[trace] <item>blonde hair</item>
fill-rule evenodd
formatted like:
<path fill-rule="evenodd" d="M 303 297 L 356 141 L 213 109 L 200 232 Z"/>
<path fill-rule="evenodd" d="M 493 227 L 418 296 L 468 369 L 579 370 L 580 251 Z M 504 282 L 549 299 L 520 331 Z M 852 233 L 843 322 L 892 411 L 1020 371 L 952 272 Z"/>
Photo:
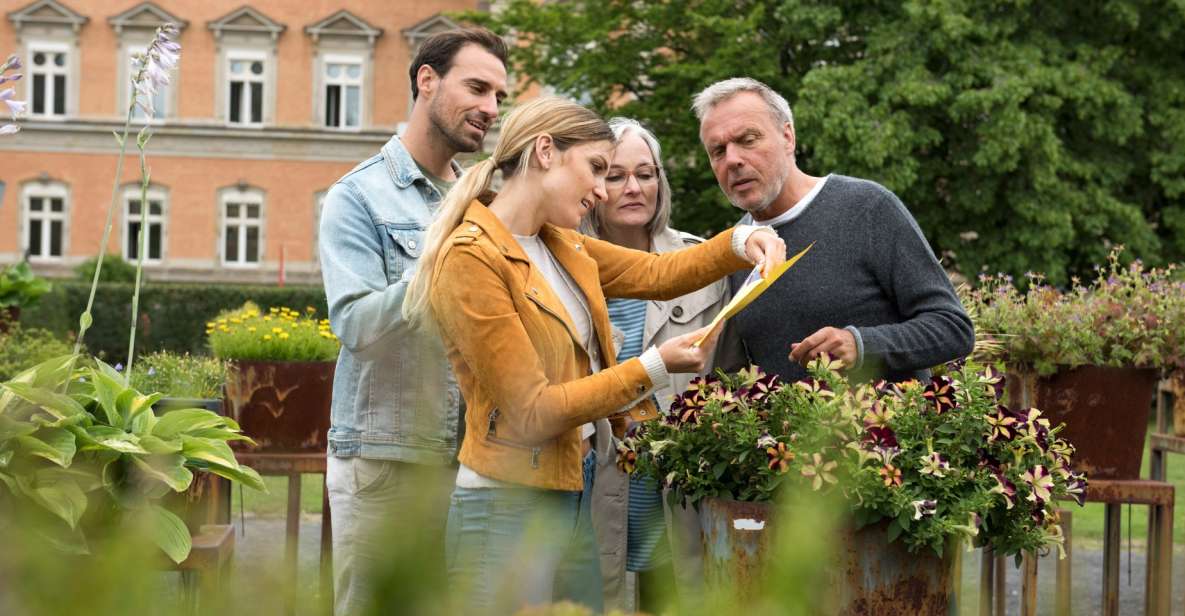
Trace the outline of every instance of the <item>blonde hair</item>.
<path fill-rule="evenodd" d="M 420 327 L 431 321 L 429 314 L 429 294 L 433 284 L 436 264 L 447 252 L 447 240 L 456 227 L 460 224 L 470 204 L 489 190 L 495 171 L 501 171 L 504 181 L 525 172 L 533 154 L 535 140 L 541 135 L 548 134 L 557 150 L 563 151 L 576 144 L 600 141 L 614 141 L 614 134 L 604 120 L 594 112 L 570 100 L 548 96 L 534 99 L 512 110 L 502 124 L 500 136 L 491 156 L 471 167 L 449 191 L 442 201 L 438 217 L 429 227 L 417 270 L 409 286 L 402 305 L 403 318 L 413 327 Z"/>

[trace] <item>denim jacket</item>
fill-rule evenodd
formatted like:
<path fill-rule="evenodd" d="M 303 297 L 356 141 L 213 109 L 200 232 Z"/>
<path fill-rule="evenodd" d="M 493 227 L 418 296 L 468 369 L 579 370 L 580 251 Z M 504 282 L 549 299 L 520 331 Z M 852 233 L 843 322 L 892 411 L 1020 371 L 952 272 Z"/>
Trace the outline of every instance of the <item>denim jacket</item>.
<path fill-rule="evenodd" d="M 442 196 L 421 171 L 396 135 L 382 147 L 381 152 L 358 165 L 331 188 L 324 199 L 319 235 L 319 250 L 332 330 L 342 342 L 334 379 L 328 451 L 332 456 L 370 458 L 429 464 L 448 464 L 454 459 L 460 396 L 438 336 L 422 331 L 411 331 L 401 315 L 402 303 L 423 247 L 426 230 L 436 213 Z"/>

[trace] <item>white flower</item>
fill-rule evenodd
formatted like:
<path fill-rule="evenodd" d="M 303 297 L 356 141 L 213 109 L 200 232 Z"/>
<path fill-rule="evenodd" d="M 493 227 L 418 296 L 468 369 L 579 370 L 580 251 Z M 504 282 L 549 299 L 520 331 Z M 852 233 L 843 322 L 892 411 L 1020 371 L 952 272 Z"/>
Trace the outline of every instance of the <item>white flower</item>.
<path fill-rule="evenodd" d="M 912 502 L 915 512 L 912 520 L 918 520 L 925 516 L 932 516 L 936 511 L 936 500 L 924 499 L 926 500 L 917 500 Z"/>

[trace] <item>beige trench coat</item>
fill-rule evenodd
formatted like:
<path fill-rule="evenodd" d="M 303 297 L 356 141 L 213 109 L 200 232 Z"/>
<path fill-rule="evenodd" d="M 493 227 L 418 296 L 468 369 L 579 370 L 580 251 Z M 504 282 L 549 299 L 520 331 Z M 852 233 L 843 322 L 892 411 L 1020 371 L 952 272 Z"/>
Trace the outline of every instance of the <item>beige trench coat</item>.
<path fill-rule="evenodd" d="M 625 608 L 627 603 L 625 577 L 627 546 L 628 477 L 616 467 L 616 442 L 607 421 L 597 422 L 597 465 L 592 498 L 592 522 L 597 535 L 604 586 L 606 611 Z M 727 279 L 722 280 L 671 301 L 648 301 L 642 347 L 646 349 L 668 339 L 706 326 L 729 300 Z M 703 577 L 701 533 L 697 514 L 691 506 L 673 509 L 667 506 L 665 511 L 678 593 L 682 600 L 694 601 L 701 590 Z M 705 241 L 695 236 L 668 229 L 651 239 L 655 253 L 663 253 L 679 249 Z M 654 392 L 661 409 L 668 408 L 673 396 L 683 392 L 696 374 L 673 374 L 670 387 Z M 614 328 L 614 346 L 620 349 L 622 334 Z"/>

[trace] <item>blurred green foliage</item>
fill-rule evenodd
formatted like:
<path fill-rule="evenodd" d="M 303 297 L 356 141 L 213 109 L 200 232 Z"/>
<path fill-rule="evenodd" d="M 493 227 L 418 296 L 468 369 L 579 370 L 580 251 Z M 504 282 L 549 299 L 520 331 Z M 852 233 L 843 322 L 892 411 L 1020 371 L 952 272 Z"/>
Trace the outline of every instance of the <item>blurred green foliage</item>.
<path fill-rule="evenodd" d="M 44 329 L 23 327 L 19 324 L 12 324 L 8 331 L 0 334 L 0 381 L 7 380 L 22 371 L 55 357 L 68 354 L 72 351 L 72 340 Z"/>
<path fill-rule="evenodd" d="M 34 275 L 27 262 L 22 262 L 0 269 L 0 309 L 12 307 L 19 309 L 33 305 L 37 300 L 51 289 L 51 283 Z"/>
<path fill-rule="evenodd" d="M 105 254 L 102 258 L 102 270 L 100 274 L 100 282 L 109 283 L 113 282 L 124 283 L 134 283 L 136 274 L 136 267 L 133 262 L 129 262 L 117 255 L 111 254 Z M 78 265 L 74 270 L 79 281 L 87 284 L 89 288 L 99 261 L 98 256 L 87 260 Z M 142 279 L 147 281 L 147 275 Z"/>
<path fill-rule="evenodd" d="M 139 391 L 151 393 L 159 392 L 170 398 L 211 399 L 222 399 L 227 367 L 226 361 L 212 357 L 164 351 L 137 357 L 130 381 Z"/>

